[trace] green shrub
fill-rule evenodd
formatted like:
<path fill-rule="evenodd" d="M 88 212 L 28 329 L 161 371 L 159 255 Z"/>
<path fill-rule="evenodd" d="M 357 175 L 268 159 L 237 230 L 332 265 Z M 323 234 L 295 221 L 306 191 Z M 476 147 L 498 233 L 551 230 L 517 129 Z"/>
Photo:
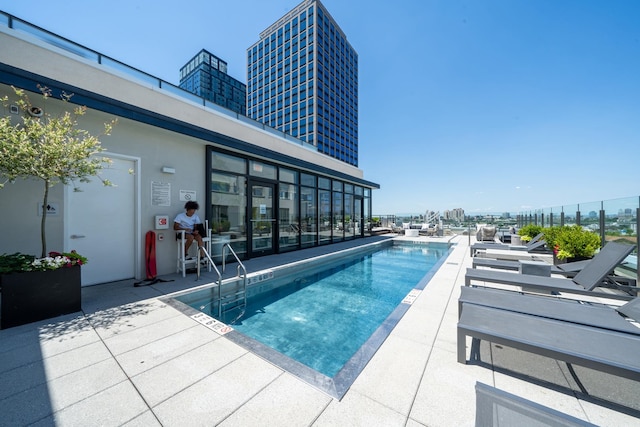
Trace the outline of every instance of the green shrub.
<path fill-rule="evenodd" d="M 584 229 L 578 225 L 573 226 L 553 227 L 545 228 L 545 239 L 547 246 L 553 249 L 558 259 L 562 259 L 580 257 L 592 257 L 601 246 L 600 236 L 596 233 Z"/>
<path fill-rule="evenodd" d="M 561 233 L 562 229 L 569 226 L 559 227 L 561 226 L 555 226 L 553 227 L 545 227 L 542 232 L 544 233 L 544 238 L 547 248 L 552 249 L 556 246 L 557 239 L 559 234 Z"/>
<path fill-rule="evenodd" d="M 518 235 L 520 235 L 523 242 L 528 242 L 532 240 L 532 239 L 543 231 L 543 228 L 544 227 L 532 224 L 524 226 L 518 230 Z"/>
<path fill-rule="evenodd" d="M 23 254 L 17 252 L 13 254 L 4 254 L 0 255 L 0 274 L 6 274 L 14 272 L 24 271 L 28 271 L 30 269 L 31 265 L 35 258 L 34 256 Z"/>

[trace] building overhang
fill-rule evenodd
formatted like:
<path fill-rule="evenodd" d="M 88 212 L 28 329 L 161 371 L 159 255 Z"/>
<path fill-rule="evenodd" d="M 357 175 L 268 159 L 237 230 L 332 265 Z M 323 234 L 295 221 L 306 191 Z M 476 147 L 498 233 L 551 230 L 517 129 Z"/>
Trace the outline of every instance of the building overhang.
<path fill-rule="evenodd" d="M 38 85 L 48 87 L 56 98 L 64 92 L 73 94 L 71 102 L 99 111 L 146 124 L 198 139 L 204 143 L 335 178 L 373 189 L 380 188 L 379 184 L 364 180 L 362 170 L 288 140 L 251 123 L 249 118 L 236 118 L 198 104 L 187 98 L 162 89 L 162 84 L 152 87 L 121 72 L 114 71 L 103 65 L 57 47 L 24 33 L 7 28 L 0 28 L 0 51 L 3 61 L 0 65 L 0 83 L 35 92 Z"/>

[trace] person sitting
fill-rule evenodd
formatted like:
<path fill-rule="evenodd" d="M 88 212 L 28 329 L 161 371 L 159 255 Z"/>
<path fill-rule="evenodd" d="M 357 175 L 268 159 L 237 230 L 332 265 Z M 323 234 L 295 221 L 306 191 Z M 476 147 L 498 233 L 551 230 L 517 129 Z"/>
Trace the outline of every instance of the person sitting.
<path fill-rule="evenodd" d="M 178 231 L 180 230 L 184 230 L 185 238 L 185 246 L 184 253 L 186 258 L 189 249 L 194 240 L 197 242 L 199 248 L 203 248 L 203 241 L 199 231 L 197 225 L 202 223 L 196 212 L 199 208 L 198 202 L 192 201 L 188 201 L 185 205 L 185 212 L 178 214 L 174 220 L 173 229 Z M 200 255 L 204 257 L 202 250 Z"/>

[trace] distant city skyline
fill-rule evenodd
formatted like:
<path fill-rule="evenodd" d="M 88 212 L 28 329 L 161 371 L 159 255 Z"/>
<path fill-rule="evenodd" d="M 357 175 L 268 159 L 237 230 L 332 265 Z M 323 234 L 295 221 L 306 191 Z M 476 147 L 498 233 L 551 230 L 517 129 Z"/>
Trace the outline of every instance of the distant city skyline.
<path fill-rule="evenodd" d="M 322 0 L 358 54 L 359 76 L 359 165 L 366 179 L 382 186 L 373 193 L 373 215 L 462 208 L 467 212 L 515 212 L 539 208 L 567 206 L 638 196 L 640 188 L 635 177 L 635 159 L 640 158 L 640 42 L 640 1 L 539 0 L 534 2 L 491 0 L 472 2 L 457 0 L 406 0 L 388 7 L 372 7 L 371 2 Z M 229 63 L 228 75 L 246 82 L 246 49 L 259 38 L 259 33 L 300 3 L 296 0 L 189 3 L 193 12 L 185 22 L 181 5 L 167 1 L 134 0 L 90 3 L 71 0 L 62 3 L 37 0 L 26 2 L 5 2 L 0 9 L 41 27 L 177 85 L 180 67 L 203 47 Z"/>

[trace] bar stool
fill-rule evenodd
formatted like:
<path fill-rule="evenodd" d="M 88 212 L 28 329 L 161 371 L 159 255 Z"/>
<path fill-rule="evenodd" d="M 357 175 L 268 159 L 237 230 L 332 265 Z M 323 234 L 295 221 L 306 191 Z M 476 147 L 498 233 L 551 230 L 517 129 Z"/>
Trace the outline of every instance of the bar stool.
<path fill-rule="evenodd" d="M 185 244 L 186 240 L 185 235 L 185 230 L 178 230 L 176 235 L 177 249 L 177 273 L 182 273 L 182 277 L 186 277 L 186 269 L 190 266 L 197 267 L 197 251 L 195 256 L 190 257 L 189 254 L 185 253 Z M 205 224 L 204 224 L 206 235 L 202 237 L 204 247 L 208 254 L 211 255 L 211 230 L 208 225 L 208 220 L 205 220 Z M 211 272 L 211 266 L 209 260 L 205 257 L 201 257 L 201 260 L 204 260 L 208 270 L 208 272 Z M 194 247 L 198 249 L 196 241 L 190 248 L 192 252 Z"/>

